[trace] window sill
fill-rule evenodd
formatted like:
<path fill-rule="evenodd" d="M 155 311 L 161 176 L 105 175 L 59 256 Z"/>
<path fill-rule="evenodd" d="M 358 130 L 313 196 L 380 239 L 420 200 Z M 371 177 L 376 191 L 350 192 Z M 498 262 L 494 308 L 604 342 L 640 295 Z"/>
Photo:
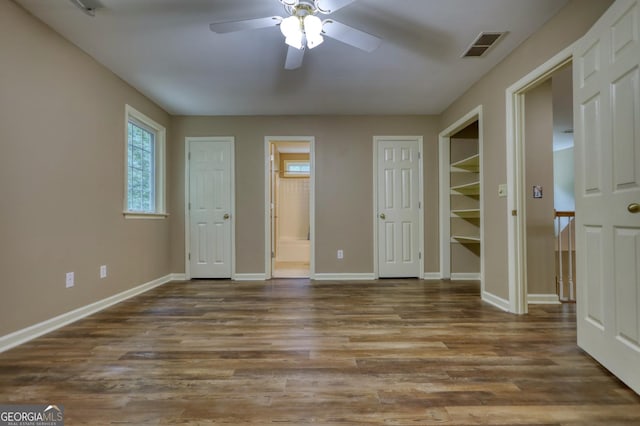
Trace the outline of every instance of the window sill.
<path fill-rule="evenodd" d="M 167 218 L 170 215 L 167 213 L 150 213 L 134 212 L 130 212 L 127 211 L 123 212 L 125 219 L 147 219 L 158 220 Z"/>

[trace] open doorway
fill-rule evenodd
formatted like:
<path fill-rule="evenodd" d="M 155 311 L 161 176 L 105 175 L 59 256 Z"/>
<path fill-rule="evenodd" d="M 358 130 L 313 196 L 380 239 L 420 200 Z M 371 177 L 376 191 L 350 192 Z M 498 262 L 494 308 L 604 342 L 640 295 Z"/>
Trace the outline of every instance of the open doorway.
<path fill-rule="evenodd" d="M 526 265 L 527 303 L 544 303 L 575 302 L 575 239 L 574 224 L 575 212 L 573 150 L 573 110 L 572 67 L 570 63 L 556 70 L 541 82 L 524 93 L 524 148 L 525 210 L 522 217 L 526 225 Z"/>
<path fill-rule="evenodd" d="M 313 163 L 312 159 L 313 141 L 308 138 L 275 138 L 267 138 L 268 162 L 267 166 L 268 198 L 267 202 L 268 222 L 267 226 L 268 230 L 267 239 L 268 246 L 267 275 L 276 278 L 308 278 L 312 277 L 313 191 Z"/>
<path fill-rule="evenodd" d="M 561 72 L 572 64 L 574 46 L 569 46 L 542 65 L 509 87 L 506 92 L 507 132 L 507 202 L 510 210 L 508 232 L 509 304 L 504 308 L 512 313 L 523 314 L 528 313 L 528 303 L 559 303 L 553 276 L 544 280 L 545 289 L 529 288 L 531 279 L 528 275 L 535 266 L 528 258 L 530 252 L 536 250 L 528 246 L 527 238 L 531 238 L 530 227 L 534 224 L 527 221 L 527 211 L 534 201 L 540 201 L 539 196 L 548 201 L 553 200 L 554 185 L 553 181 L 545 185 L 537 182 L 540 177 L 528 177 L 526 172 L 536 168 L 528 163 L 527 154 L 537 149 L 536 134 L 527 134 L 527 121 L 531 121 L 531 102 L 536 89 L 549 83 L 556 72 Z M 550 157 L 548 175 L 552 175 L 553 165 L 553 112 L 552 88 L 548 86 L 548 96 L 540 98 L 548 105 L 541 110 L 546 118 L 549 130 L 545 137 L 549 149 L 544 152 Z M 552 256 L 555 251 L 555 225 L 549 222 L 554 218 L 553 205 L 544 212 L 545 239 L 547 247 L 546 253 Z M 555 271 L 555 259 L 546 258 L 547 270 Z M 571 135 L 571 129 L 569 125 L 561 131 L 566 135 Z"/>

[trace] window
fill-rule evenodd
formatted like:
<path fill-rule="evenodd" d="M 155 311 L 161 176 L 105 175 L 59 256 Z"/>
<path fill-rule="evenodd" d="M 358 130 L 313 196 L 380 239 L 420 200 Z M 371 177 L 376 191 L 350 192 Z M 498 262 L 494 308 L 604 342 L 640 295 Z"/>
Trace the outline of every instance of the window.
<path fill-rule="evenodd" d="M 166 129 L 127 104 L 126 109 L 126 156 L 125 179 L 125 193 L 124 212 L 126 217 L 165 217 L 164 188 L 164 182 L 165 166 L 164 157 Z"/>
<path fill-rule="evenodd" d="M 308 177 L 310 174 L 310 162 L 307 160 L 284 160 L 284 177 Z"/>

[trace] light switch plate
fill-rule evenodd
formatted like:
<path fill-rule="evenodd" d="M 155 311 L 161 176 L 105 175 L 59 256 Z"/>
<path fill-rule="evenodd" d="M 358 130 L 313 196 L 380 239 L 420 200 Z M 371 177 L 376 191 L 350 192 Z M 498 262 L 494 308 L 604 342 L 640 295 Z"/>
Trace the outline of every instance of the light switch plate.
<path fill-rule="evenodd" d="M 507 184 L 499 184 L 498 187 L 498 196 L 501 198 L 507 197 Z"/>
<path fill-rule="evenodd" d="M 69 288 L 74 286 L 74 272 L 70 272 L 66 273 L 66 288 Z"/>

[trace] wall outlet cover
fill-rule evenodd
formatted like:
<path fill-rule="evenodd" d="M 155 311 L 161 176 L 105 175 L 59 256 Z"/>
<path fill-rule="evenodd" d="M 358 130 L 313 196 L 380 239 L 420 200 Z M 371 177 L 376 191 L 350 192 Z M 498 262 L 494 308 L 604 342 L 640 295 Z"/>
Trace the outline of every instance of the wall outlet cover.
<path fill-rule="evenodd" d="M 107 276 L 107 266 L 105 265 L 101 265 L 100 268 L 100 278 L 106 278 Z"/>
<path fill-rule="evenodd" d="M 74 272 L 68 272 L 66 275 L 66 288 L 69 288 L 74 286 Z"/>

